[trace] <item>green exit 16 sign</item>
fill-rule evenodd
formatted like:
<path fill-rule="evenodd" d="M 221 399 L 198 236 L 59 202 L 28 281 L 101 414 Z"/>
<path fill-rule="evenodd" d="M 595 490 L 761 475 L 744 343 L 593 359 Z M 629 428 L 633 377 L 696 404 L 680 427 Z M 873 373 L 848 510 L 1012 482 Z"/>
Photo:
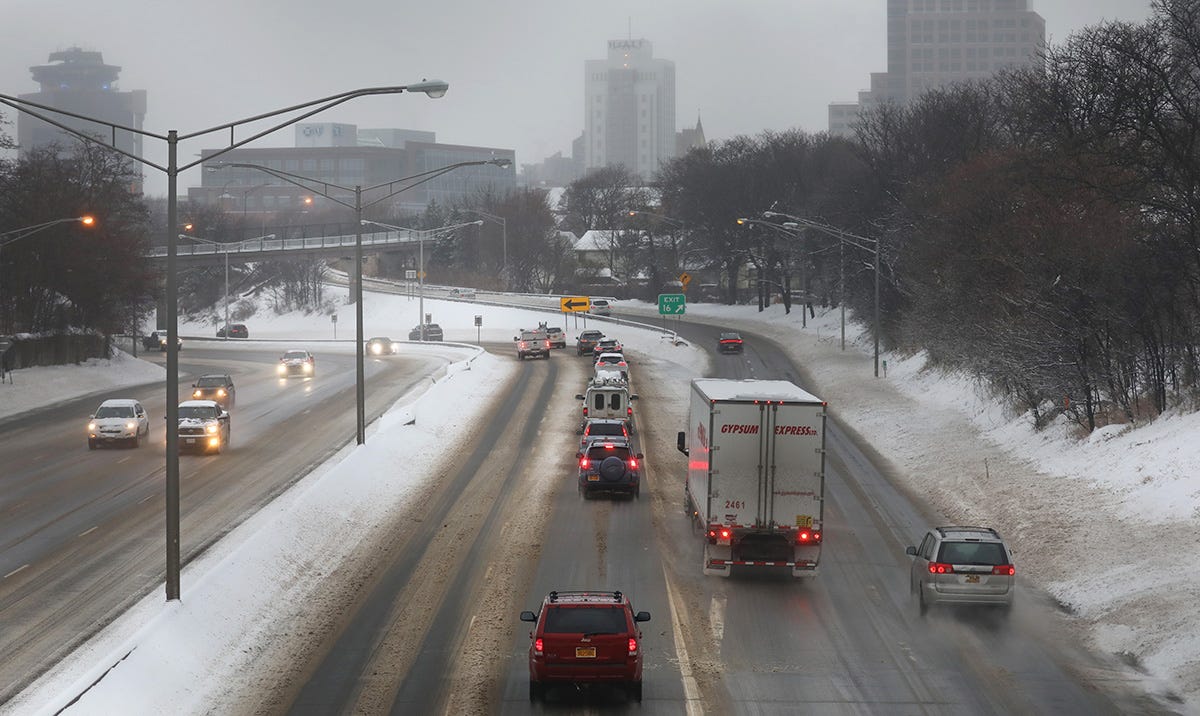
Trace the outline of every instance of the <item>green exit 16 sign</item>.
<path fill-rule="evenodd" d="M 659 294 L 658 299 L 658 307 L 660 315 L 681 315 L 685 313 L 686 307 L 685 294 Z"/>

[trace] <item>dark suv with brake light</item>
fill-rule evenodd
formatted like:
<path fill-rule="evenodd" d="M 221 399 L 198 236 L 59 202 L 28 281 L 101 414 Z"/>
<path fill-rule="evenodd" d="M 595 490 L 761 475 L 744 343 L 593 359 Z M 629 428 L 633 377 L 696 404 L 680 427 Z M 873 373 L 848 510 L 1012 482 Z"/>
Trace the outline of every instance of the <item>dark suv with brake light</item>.
<path fill-rule="evenodd" d="M 604 336 L 603 332 L 598 330 L 585 330 L 578 335 L 577 340 L 577 355 L 592 355 L 597 344 Z"/>
<path fill-rule="evenodd" d="M 651 619 L 650 613 L 643 611 L 634 613 L 630 601 L 622 592 L 552 591 L 544 600 L 539 612 L 522 611 L 520 620 L 534 623 L 529 654 L 529 697 L 532 702 L 544 696 L 548 687 L 558 684 L 586 684 L 605 683 L 624 688 L 633 700 L 642 702 L 642 663 L 641 632 L 637 624 Z"/>
<path fill-rule="evenodd" d="M 579 492 L 586 499 L 596 492 L 624 492 L 635 498 L 640 495 L 640 461 L 644 456 L 640 453 L 634 454 L 632 446 L 628 438 L 612 437 L 604 440 L 592 442 L 576 455 L 579 460 Z"/>

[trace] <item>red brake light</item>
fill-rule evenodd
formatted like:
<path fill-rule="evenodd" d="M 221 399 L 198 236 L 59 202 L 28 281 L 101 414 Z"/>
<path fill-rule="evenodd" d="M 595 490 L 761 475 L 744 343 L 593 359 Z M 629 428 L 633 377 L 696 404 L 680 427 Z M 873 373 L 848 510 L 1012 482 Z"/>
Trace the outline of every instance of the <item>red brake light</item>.
<path fill-rule="evenodd" d="M 952 564 L 931 562 L 928 568 L 929 573 L 934 574 L 948 574 L 955 573 Z"/>
<path fill-rule="evenodd" d="M 992 574 L 996 575 L 1011 576 L 1015 575 L 1015 567 L 1012 565 L 998 565 L 993 567 Z"/>
<path fill-rule="evenodd" d="M 637 654 L 638 646 L 636 638 L 631 637 L 628 641 L 628 651 L 631 656 Z"/>
<path fill-rule="evenodd" d="M 614 444 L 612 443 L 605 443 L 604 445 L 605 449 L 610 450 L 614 449 Z"/>
<path fill-rule="evenodd" d="M 585 405 L 585 407 L 583 407 L 583 414 L 585 418 L 588 414 L 588 409 Z"/>
<path fill-rule="evenodd" d="M 731 536 L 731 531 L 728 529 L 722 529 L 720 532 L 720 537 L 723 539 L 729 539 Z"/>
<path fill-rule="evenodd" d="M 632 416 L 632 409 L 633 408 L 629 407 L 627 409 L 627 415 Z"/>
<path fill-rule="evenodd" d="M 536 638 L 534 642 L 534 649 L 535 655 L 541 656 L 543 653 L 544 643 L 542 638 Z"/>
<path fill-rule="evenodd" d="M 585 457 L 580 459 L 580 467 L 586 469 L 588 466 L 588 458 Z"/>
<path fill-rule="evenodd" d="M 637 469 L 638 466 L 637 459 L 632 457 L 629 460 L 629 468 L 632 469 Z"/>

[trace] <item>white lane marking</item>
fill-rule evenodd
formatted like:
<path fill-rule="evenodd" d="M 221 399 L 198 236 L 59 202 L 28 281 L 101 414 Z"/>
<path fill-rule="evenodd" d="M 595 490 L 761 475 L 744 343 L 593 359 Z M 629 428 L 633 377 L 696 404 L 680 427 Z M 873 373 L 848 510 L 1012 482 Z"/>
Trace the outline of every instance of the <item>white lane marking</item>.
<path fill-rule="evenodd" d="M 93 526 L 93 527 L 79 534 L 78 537 L 83 537 L 98 529 L 98 526 Z"/>
<path fill-rule="evenodd" d="M 668 603 L 671 610 L 671 620 L 674 640 L 679 663 L 681 680 L 685 696 L 686 713 L 690 716 L 701 716 L 704 712 L 699 689 L 692 671 L 692 663 L 684 642 L 681 627 L 681 621 L 683 610 L 680 605 L 678 595 L 674 589 L 664 565 L 663 573 L 668 597 Z"/>
<path fill-rule="evenodd" d="M 154 498 L 158 496 L 157 495 L 151 494 L 152 495 L 147 495 L 146 497 L 139 501 L 139 505 Z"/>
<path fill-rule="evenodd" d="M 711 629 L 714 641 L 719 648 L 723 639 L 724 625 L 724 614 L 726 610 L 726 597 L 723 595 L 715 595 L 710 605 L 710 619 Z"/>
<path fill-rule="evenodd" d="M 26 564 L 4 575 L 3 579 L 6 579 L 22 571 L 30 566 L 29 564 Z"/>
<path fill-rule="evenodd" d="M 119 460 L 118 461 L 119 464 L 124 463 L 130 460 L 131 458 L 130 456 L 126 456 L 126 457 Z"/>

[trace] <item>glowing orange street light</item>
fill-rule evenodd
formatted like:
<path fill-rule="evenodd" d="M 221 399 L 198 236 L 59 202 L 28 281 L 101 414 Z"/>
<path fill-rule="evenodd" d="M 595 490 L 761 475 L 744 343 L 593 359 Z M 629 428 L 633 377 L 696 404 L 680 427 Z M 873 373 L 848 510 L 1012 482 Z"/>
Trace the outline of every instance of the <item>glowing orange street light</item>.
<path fill-rule="evenodd" d="M 95 218 L 89 214 L 84 216 L 79 219 L 84 225 L 89 227 L 93 226 L 95 222 Z"/>

